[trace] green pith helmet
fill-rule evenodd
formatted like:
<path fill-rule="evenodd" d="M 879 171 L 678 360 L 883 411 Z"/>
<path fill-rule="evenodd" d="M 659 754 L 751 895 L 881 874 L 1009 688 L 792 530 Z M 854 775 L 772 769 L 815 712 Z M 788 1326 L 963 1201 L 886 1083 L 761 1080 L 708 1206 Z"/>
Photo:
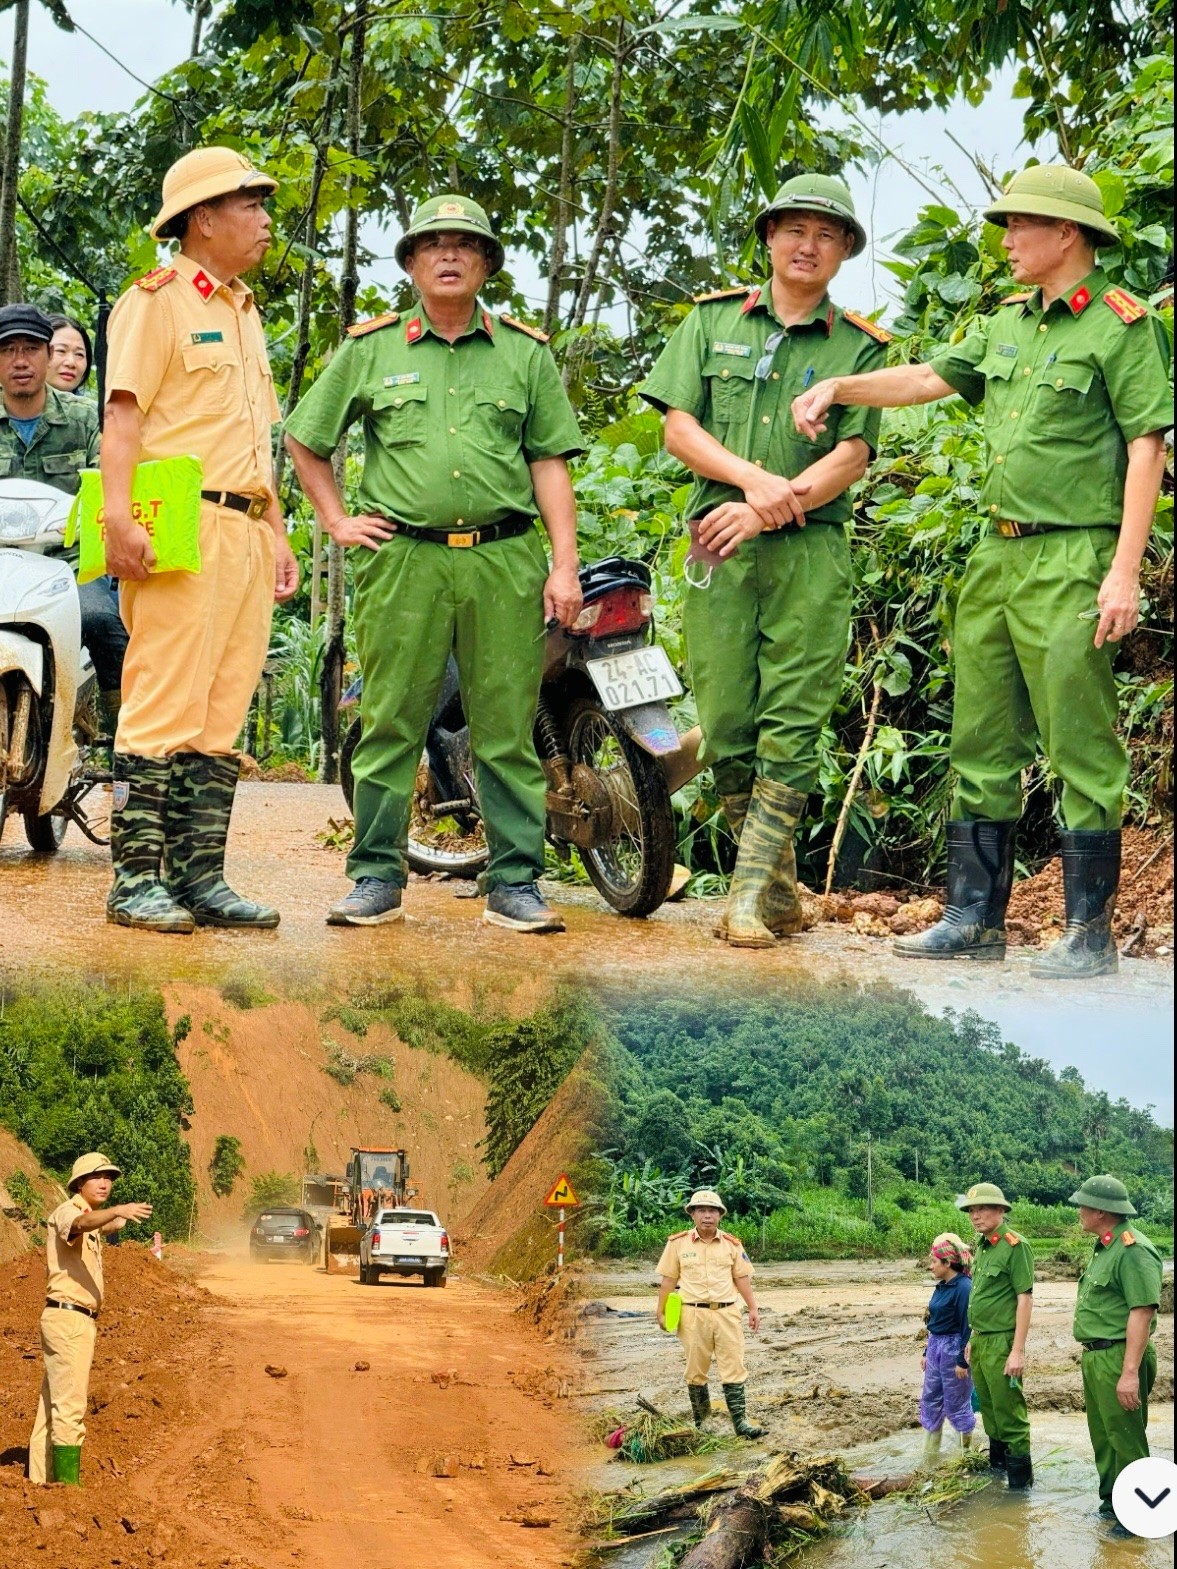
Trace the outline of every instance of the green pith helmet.
<path fill-rule="evenodd" d="M 998 1186 L 991 1183 L 979 1183 L 972 1186 L 956 1200 L 956 1207 L 963 1211 L 978 1207 L 999 1206 L 1009 1210 L 1012 1206 Z"/>
<path fill-rule="evenodd" d="M 476 234 L 487 242 L 489 251 L 489 275 L 494 276 L 504 265 L 505 253 L 482 207 L 468 198 L 454 193 L 444 193 L 420 204 L 413 215 L 408 229 L 396 245 L 395 256 L 402 269 L 414 241 L 426 232 L 459 232 Z"/>
<path fill-rule="evenodd" d="M 1070 1204 L 1127 1217 L 1137 1216 L 1138 1212 L 1131 1203 L 1126 1187 L 1120 1181 L 1108 1174 L 1088 1178 L 1069 1200 Z"/>
<path fill-rule="evenodd" d="M 804 174 L 792 178 L 782 185 L 771 202 L 756 216 L 754 227 L 758 238 L 765 244 L 768 221 L 785 211 L 799 210 L 833 214 L 853 230 L 854 239 L 851 256 L 857 256 L 865 249 L 867 242 L 866 232 L 856 218 L 852 196 L 847 186 L 836 177 L 818 174 Z"/>
<path fill-rule="evenodd" d="M 1110 245 L 1119 245 L 1119 236 L 1105 215 L 1101 190 L 1094 180 L 1080 171 L 1064 165 L 1037 165 L 1019 172 L 1009 181 L 1002 196 L 984 212 L 985 219 L 1004 228 L 1010 215 L 1024 215 L 1070 220 L 1095 232 Z"/>

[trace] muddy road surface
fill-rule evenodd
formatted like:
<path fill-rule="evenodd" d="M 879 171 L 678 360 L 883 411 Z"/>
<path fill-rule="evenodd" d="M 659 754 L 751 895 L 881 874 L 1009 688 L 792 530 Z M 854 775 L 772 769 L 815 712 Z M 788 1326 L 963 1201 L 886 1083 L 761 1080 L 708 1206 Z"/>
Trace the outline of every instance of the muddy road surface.
<path fill-rule="evenodd" d="M 724 1441 L 722 1452 L 648 1467 L 608 1458 L 601 1445 L 589 1470 L 590 1486 L 610 1490 L 633 1484 L 650 1493 L 720 1465 L 748 1463 L 770 1452 L 846 1455 L 852 1469 L 877 1474 L 907 1473 L 920 1465 L 923 1436 L 918 1424 L 922 1314 L 932 1287 L 926 1272 L 909 1261 L 811 1262 L 758 1265 L 755 1284 L 762 1313 L 761 1331 L 747 1337 L 749 1412 L 767 1431 L 764 1439 L 750 1444 L 734 1440 L 713 1378 L 711 1427 Z M 1149 1569 L 1174 1562 L 1169 1544 L 1109 1543 L 1093 1515 L 1098 1486 L 1083 1414 L 1077 1349 L 1070 1333 L 1076 1285 L 1069 1280 L 1038 1281 L 1025 1382 L 1043 1483 L 1032 1494 L 1033 1508 L 996 1486 L 954 1508 L 950 1533 L 901 1501 L 870 1506 L 846 1530 L 798 1562 L 839 1569 L 943 1564 L 991 1569 Z M 669 1414 L 688 1415 L 681 1347 L 654 1324 L 655 1283 L 652 1267 L 625 1265 L 597 1267 L 584 1284 L 591 1302 L 582 1336 L 585 1374 L 577 1398 L 587 1418 L 634 1415 L 639 1393 Z M 1171 1313 L 1158 1319 L 1159 1374 L 1150 1409 L 1154 1453 L 1173 1455 L 1173 1317 Z M 638 1546 L 607 1558 L 613 1569 L 649 1569 L 658 1553 Z M 946 1433 L 944 1455 L 953 1453 Z"/>
<path fill-rule="evenodd" d="M 572 1560 L 578 1435 L 560 1350 L 544 1343 L 515 1311 L 517 1295 L 453 1277 L 445 1290 L 424 1290 L 416 1280 L 369 1286 L 300 1265 L 255 1265 L 228 1255 L 181 1258 L 185 1276 L 161 1284 L 138 1332 L 150 1337 L 161 1317 L 177 1331 L 154 1355 L 139 1355 L 133 1334 L 111 1342 L 90 1386 L 101 1401 L 84 1454 L 90 1486 L 77 1496 L 62 1488 L 35 1489 L 20 1479 L 20 1453 L 12 1446 L 0 1458 L 0 1518 L 16 1522 L 17 1532 L 0 1541 L 2 1569 L 107 1569 L 352 1569 L 560 1569 Z M 32 1313 L 16 1369 L 24 1384 L 19 1416 L 30 1420 L 39 1376 Z M 182 1305 L 182 1317 L 171 1319 L 171 1293 Z"/>
<path fill-rule="evenodd" d="M 308 976 L 344 984 L 390 973 L 428 975 L 433 985 L 462 991 L 474 975 L 594 976 L 608 985 L 697 983 L 703 973 L 716 987 L 759 987 L 800 980 L 888 981 L 914 991 L 933 1007 L 978 1008 L 1032 998 L 1037 1005 L 1052 1001 L 1047 986 L 1029 981 L 1030 948 L 1014 949 L 1007 965 L 927 965 L 894 958 L 888 941 L 829 923 L 765 952 L 731 950 L 712 937 L 719 901 L 691 899 L 665 906 L 646 921 L 625 920 L 611 912 L 592 888 L 544 885 L 569 926 L 565 934 L 530 938 L 485 925 L 473 884 L 412 879 L 406 894 L 404 922 L 368 929 L 327 928 L 326 908 L 348 890 L 343 851 L 323 843 L 347 813 L 341 791 L 330 786 L 246 782 L 239 791 L 228 853 L 228 875 L 243 892 L 278 906 L 283 922 L 275 933 L 200 932 L 188 938 L 131 932 L 105 924 L 104 903 L 109 884 L 109 855 L 71 828 L 56 857 L 32 856 L 16 821 L 7 824 L 0 847 L 0 891 L 6 915 L 0 934 L 0 966 L 56 970 L 76 968 L 79 957 L 107 974 L 167 974 L 176 979 L 210 979 L 251 967 L 277 985 L 303 985 Z M 1084 1009 L 1106 1003 L 1150 1015 L 1172 1009 L 1172 959 L 1128 960 L 1118 976 L 1088 983 L 1081 992 Z M 1073 987 L 1052 999 L 1065 1007 Z"/>

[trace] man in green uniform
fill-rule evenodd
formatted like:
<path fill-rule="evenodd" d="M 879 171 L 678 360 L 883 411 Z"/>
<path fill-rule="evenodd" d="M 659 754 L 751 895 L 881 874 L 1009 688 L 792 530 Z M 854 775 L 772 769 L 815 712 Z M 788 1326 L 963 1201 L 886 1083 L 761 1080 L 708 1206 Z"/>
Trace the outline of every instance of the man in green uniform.
<path fill-rule="evenodd" d="M 1031 286 L 927 363 L 823 382 L 793 402 L 798 430 L 816 435 L 834 405 L 885 407 L 925 403 L 959 392 L 974 405 L 984 399 L 989 458 L 981 505 L 992 527 L 972 555 L 961 592 L 954 631 L 956 683 L 951 759 L 958 779 L 948 831 L 948 899 L 944 918 L 928 932 L 898 940 L 895 951 L 911 958 L 1000 960 L 1005 954 L 1005 915 L 1013 880 L 1015 826 L 1022 810 L 1021 773 L 1041 746 L 1062 784 L 1062 846 L 1067 927 L 1060 941 L 1032 964 L 1035 975 L 1064 978 L 1105 974 L 1119 967 L 1111 925 L 1120 871 L 1122 797 L 1128 776 L 1127 752 L 1116 734 L 1117 696 L 1113 673 L 1113 648 L 1139 621 L 1139 568 L 1151 528 L 1164 465 L 1163 431 L 1172 423 L 1168 337 L 1155 313 L 1125 290 L 1112 287 L 1096 263 L 1096 249 L 1118 243 L 1095 181 L 1070 167 L 1038 166 L 1019 173 L 984 216 L 1005 230 L 1003 241 L 1017 283 Z"/>
<path fill-rule="evenodd" d="M 754 224 L 771 257 L 771 275 L 762 285 L 702 296 L 662 353 L 640 394 L 665 413 L 665 447 L 698 475 L 689 502 L 695 557 L 703 550 L 715 568 L 704 581 L 689 576 L 683 625 L 704 741 L 700 756 L 711 765 L 727 818 L 740 846 L 720 935 L 737 947 L 771 947 L 777 937 L 801 930 L 794 838 L 807 793 L 817 784 L 819 741 L 839 695 L 849 637 L 852 577 L 846 527 L 851 515 L 848 489 L 862 476 L 878 439 L 879 416 L 872 411 L 842 410 L 814 438 L 799 436 L 790 417 L 790 399 L 817 379 L 868 372 L 884 363 L 887 333 L 831 302 L 827 288 L 846 258 L 861 253 L 867 241 L 844 183 L 826 175 L 803 175 L 787 181 Z"/>
<path fill-rule="evenodd" d="M 494 317 L 478 302 L 480 288 L 503 265 L 504 251 L 481 208 L 464 197 L 445 194 L 419 206 L 395 253 L 419 292 L 420 306 L 403 317 L 394 312 L 356 326 L 287 423 L 287 444 L 304 490 L 334 541 L 355 548 L 355 633 L 364 682 L 362 737 L 354 755 L 356 833 L 347 868 L 356 885 L 327 915 L 331 924 L 373 924 L 400 919 L 409 810 L 427 729 L 451 651 L 456 656 L 488 844 L 486 921 L 526 932 L 564 929 L 536 887 L 543 861 L 546 780 L 533 743 L 546 619 L 570 626 L 581 610 L 574 499 L 566 460 L 584 446 L 545 335 L 506 316 Z M 348 516 L 331 472 L 330 455 L 353 422 L 363 421 L 364 461 L 357 516 Z M 552 545 L 551 571 L 533 521 L 538 509 Z"/>
<path fill-rule="evenodd" d="M 969 1310 L 970 1335 L 968 1358 L 990 1447 L 990 1465 L 995 1469 L 1006 1469 L 1010 1489 L 1023 1489 L 1033 1482 L 1030 1429 L 1022 1383 L 1025 1366 L 1025 1348 L 1031 1319 L 1035 1261 L 1029 1242 L 1003 1224 L 1010 1205 L 999 1186 L 979 1182 L 957 1200 L 957 1208 L 967 1212 L 979 1239 L 974 1254 Z"/>
<path fill-rule="evenodd" d="M 1112 1493 L 1116 1479 L 1127 1464 L 1150 1455 L 1147 1435 L 1148 1401 L 1157 1373 L 1157 1356 L 1152 1340 L 1162 1281 L 1162 1258 L 1152 1242 L 1124 1220 L 1137 1214 L 1124 1185 L 1110 1174 L 1089 1178 L 1068 1201 L 1078 1207 L 1081 1229 L 1096 1238 L 1093 1254 L 1080 1279 L 1073 1326 L 1074 1337 L 1083 1345 L 1081 1369 L 1088 1426 L 1099 1477 L 1100 1514 L 1113 1517 Z"/>
<path fill-rule="evenodd" d="M 34 305 L 18 304 L 0 307 L 0 478 L 32 479 L 70 495 L 78 493 L 81 469 L 97 465 L 100 439 L 96 404 L 86 398 L 65 394 L 47 385 L 49 346 L 54 330 L 49 318 Z M 109 707 L 117 712 L 122 663 L 128 640 L 109 577 L 103 576 L 78 588 L 83 640 L 94 663 L 98 684 Z M 77 549 L 68 552 L 61 550 L 76 570 Z"/>

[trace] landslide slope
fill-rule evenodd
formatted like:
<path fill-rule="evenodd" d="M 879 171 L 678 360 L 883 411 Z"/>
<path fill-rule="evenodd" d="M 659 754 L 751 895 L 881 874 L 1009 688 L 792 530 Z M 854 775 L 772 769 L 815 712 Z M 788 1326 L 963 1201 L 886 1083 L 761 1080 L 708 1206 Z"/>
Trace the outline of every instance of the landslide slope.
<path fill-rule="evenodd" d="M 0 1265 L 19 1257 L 35 1245 L 34 1237 L 38 1221 L 65 1198 L 64 1190 L 54 1180 L 43 1173 L 33 1152 L 7 1130 L 0 1126 Z M 27 1206 L 20 1201 L 21 1177 L 27 1180 L 36 1202 Z"/>
<path fill-rule="evenodd" d="M 479 1202 L 489 1186 L 477 1145 L 485 1133 L 485 1085 L 447 1056 L 407 1046 L 382 1022 L 371 1023 L 363 1039 L 351 1033 L 320 1004 L 287 1000 L 241 1010 L 210 988 L 175 984 L 165 989 L 170 1024 L 187 1014 L 192 1025 L 178 1049 L 179 1064 L 191 1087 L 195 1110 L 186 1131 L 197 1185 L 198 1231 L 213 1241 L 241 1234 L 242 1216 L 252 1177 L 271 1171 L 299 1176 L 305 1169 L 342 1172 L 352 1144 L 405 1147 L 419 1203 L 436 1209 L 450 1226 Z M 246 1168 L 228 1197 L 212 1192 L 209 1165 L 219 1135 L 239 1138 Z M 334 1046 L 355 1057 L 382 1053 L 394 1061 L 392 1077 L 360 1072 L 351 1084 L 341 1084 L 326 1072 Z"/>

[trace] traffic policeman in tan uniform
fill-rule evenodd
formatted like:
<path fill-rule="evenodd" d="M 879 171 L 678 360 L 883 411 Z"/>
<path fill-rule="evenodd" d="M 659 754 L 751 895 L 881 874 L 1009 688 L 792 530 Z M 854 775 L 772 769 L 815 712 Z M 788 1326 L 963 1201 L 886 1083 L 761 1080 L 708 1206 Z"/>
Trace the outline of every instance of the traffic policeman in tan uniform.
<path fill-rule="evenodd" d="M 1005 1224 L 1010 1204 L 996 1184 L 978 1182 L 957 1200 L 957 1208 L 967 1212 L 978 1238 L 973 1258 L 969 1313 L 970 1339 L 966 1352 L 990 1445 L 990 1463 L 993 1469 L 1005 1469 L 1010 1489 L 1022 1489 L 1032 1484 L 1031 1433 L 1022 1381 L 1025 1369 L 1025 1350 L 1033 1307 L 1034 1257 L 1030 1243 Z"/>
<path fill-rule="evenodd" d="M 1072 1332 L 1083 1348 L 1081 1366 L 1086 1415 L 1099 1478 L 1100 1514 L 1114 1516 L 1112 1497 L 1115 1481 L 1127 1465 L 1151 1455 L 1147 1435 L 1149 1397 L 1157 1376 L 1157 1356 L 1152 1340 L 1162 1283 L 1162 1259 L 1153 1242 L 1128 1221 L 1137 1214 L 1124 1184 L 1110 1174 L 1089 1178 L 1069 1199 L 1078 1209 L 1081 1228 L 1095 1239 L 1093 1254 L 1080 1277 Z"/>
<path fill-rule="evenodd" d="M 72 1168 L 68 1199 L 47 1218 L 47 1270 L 46 1303 L 39 1322 L 45 1371 L 29 1447 L 29 1479 L 35 1483 L 54 1482 L 79 1485 L 81 1448 L 84 1440 L 89 1376 L 96 1340 L 98 1315 L 103 1303 L 102 1237 L 121 1230 L 129 1221 L 144 1221 L 153 1214 L 150 1204 L 130 1203 L 107 1207 L 107 1200 L 120 1171 L 105 1155 L 95 1152 L 78 1157 Z"/>
<path fill-rule="evenodd" d="M 1119 244 L 1095 181 L 1064 166 L 1036 166 L 1018 174 L 984 216 L 1003 229 L 1015 281 L 1029 287 L 927 363 L 826 380 L 793 400 L 798 430 L 817 434 L 833 405 L 888 407 L 927 403 L 959 392 L 972 405 L 984 400 L 988 463 L 980 504 L 990 526 L 968 563 L 954 623 L 955 693 L 950 757 L 957 783 L 948 830 L 948 900 L 943 920 L 925 933 L 898 939 L 896 952 L 913 958 L 999 960 L 1005 956 L 1005 916 L 1013 881 L 1015 832 L 1022 809 L 1022 770 L 1034 762 L 1039 742 L 1062 785 L 1062 853 L 1066 914 L 1065 934 L 1031 966 L 1034 975 L 1063 978 L 1102 975 L 1119 967 L 1111 925 L 1120 873 L 1122 808 L 1129 759 L 1116 730 L 1118 704 L 1113 669 L 1114 646 L 1138 624 L 1142 559 L 1154 518 L 1165 461 L 1163 434 L 1172 425 L 1168 336 L 1155 311 L 1109 280 L 1096 264 L 1096 249 Z"/>
<path fill-rule="evenodd" d="M 270 244 L 270 219 L 264 204 L 277 183 L 230 149 L 209 147 L 185 155 L 165 175 L 162 207 L 150 227 L 153 238 L 180 240 L 171 262 L 140 279 L 118 301 L 110 318 L 102 465 L 108 569 L 121 580 L 121 611 L 131 637 L 123 669 L 123 698 L 115 744 L 112 849 L 115 876 L 107 916 L 119 925 L 188 933 L 196 926 L 274 927 L 279 914 L 239 896 L 223 880 L 224 849 L 239 770 L 235 746 L 267 654 L 273 600 L 291 598 L 299 582 L 273 483 L 271 433 L 279 415 L 254 295 L 241 276 L 260 262 Z M 150 535 L 131 515 L 131 484 L 136 463 L 190 454 L 201 459 L 200 571 L 150 574 L 155 558 Z"/>
<path fill-rule="evenodd" d="M 657 1265 L 661 1286 L 656 1309 L 657 1322 L 664 1330 L 667 1299 L 677 1290 L 683 1302 L 677 1333 L 687 1355 L 686 1380 L 695 1425 L 702 1425 L 711 1412 L 708 1378 L 712 1362 L 716 1361 L 725 1400 L 736 1434 L 750 1439 L 762 1436 L 765 1429 L 749 1421 L 746 1412 L 746 1372 L 740 1298 L 747 1307 L 749 1327 L 755 1334 L 761 1319 L 751 1283 L 753 1268 L 740 1238 L 719 1228 L 726 1208 L 717 1192 L 699 1189 L 684 1206 L 693 1223 L 691 1228 L 670 1236 Z"/>

